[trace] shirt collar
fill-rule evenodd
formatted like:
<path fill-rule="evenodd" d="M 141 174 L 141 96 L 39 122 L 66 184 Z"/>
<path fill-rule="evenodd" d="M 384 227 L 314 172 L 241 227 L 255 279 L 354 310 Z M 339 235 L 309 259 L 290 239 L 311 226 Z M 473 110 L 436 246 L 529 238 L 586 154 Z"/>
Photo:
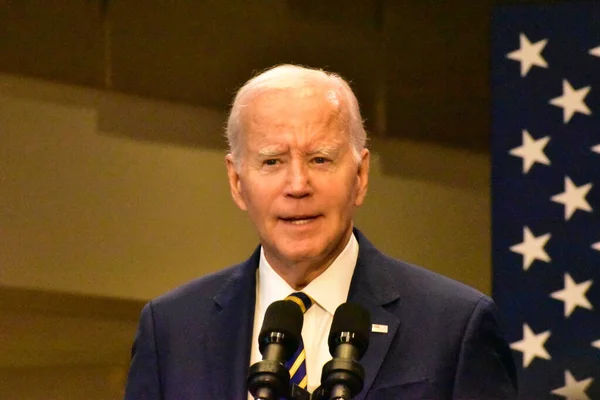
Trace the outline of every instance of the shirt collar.
<path fill-rule="evenodd" d="M 353 233 L 345 248 L 325 271 L 306 286 L 302 291 L 313 298 L 322 308 L 332 315 L 339 305 L 346 302 L 358 256 L 359 245 Z M 274 271 L 266 259 L 263 248 L 261 247 L 258 276 L 258 293 L 263 314 L 269 305 L 275 301 L 283 299 L 295 291 L 289 284 Z"/>

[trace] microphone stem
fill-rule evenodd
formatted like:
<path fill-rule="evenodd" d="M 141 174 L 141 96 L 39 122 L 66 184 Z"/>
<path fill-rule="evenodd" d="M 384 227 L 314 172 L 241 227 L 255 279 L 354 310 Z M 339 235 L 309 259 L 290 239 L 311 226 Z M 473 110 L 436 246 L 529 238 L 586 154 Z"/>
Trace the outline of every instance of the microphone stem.
<path fill-rule="evenodd" d="M 346 386 L 346 385 L 341 384 L 337 384 L 333 386 L 333 387 L 330 394 L 330 400 L 350 400 L 351 398 L 351 394 L 349 390 Z"/>
<path fill-rule="evenodd" d="M 255 400 L 277 400 L 273 398 L 273 393 L 271 389 L 267 387 L 262 387 L 257 390 L 257 391 L 255 395 Z"/>

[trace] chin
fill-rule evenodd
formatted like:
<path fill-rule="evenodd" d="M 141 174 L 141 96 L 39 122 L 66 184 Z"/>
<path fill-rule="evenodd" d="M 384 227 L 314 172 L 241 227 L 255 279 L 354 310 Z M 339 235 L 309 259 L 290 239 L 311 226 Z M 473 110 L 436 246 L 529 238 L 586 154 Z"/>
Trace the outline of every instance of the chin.
<path fill-rule="evenodd" d="M 341 238 L 333 236 L 322 234 L 301 239 L 285 238 L 277 238 L 280 240 L 271 241 L 272 246 L 270 246 L 279 259 L 287 263 L 317 262 L 328 259 L 335 251 L 340 250 L 337 242 Z"/>
<path fill-rule="evenodd" d="M 286 263 L 300 263 L 305 261 L 309 261 L 321 258 L 326 251 L 325 247 L 318 244 L 323 242 L 314 241 L 310 243 L 299 241 L 287 241 L 283 242 L 274 242 L 271 248 L 280 260 Z"/>
<path fill-rule="evenodd" d="M 319 249 L 300 249 L 296 248 L 294 249 L 286 249 L 280 252 L 283 258 L 290 261 L 294 263 L 298 263 L 306 261 L 317 260 L 323 256 L 323 251 Z"/>

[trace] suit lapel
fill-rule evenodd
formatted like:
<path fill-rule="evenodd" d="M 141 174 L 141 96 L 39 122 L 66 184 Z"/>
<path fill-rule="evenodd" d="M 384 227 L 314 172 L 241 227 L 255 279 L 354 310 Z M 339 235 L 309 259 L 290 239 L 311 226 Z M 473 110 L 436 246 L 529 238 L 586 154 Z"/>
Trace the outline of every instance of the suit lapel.
<path fill-rule="evenodd" d="M 400 320 L 384 307 L 400 300 L 397 282 L 390 278 L 386 272 L 386 264 L 384 256 L 355 228 L 355 234 L 359 243 L 359 254 L 349 294 L 348 300 L 361 305 L 369 311 L 372 324 L 387 326 L 387 333 L 371 332 L 369 347 L 360 362 L 365 370 L 364 387 L 360 395 L 355 398 L 358 400 L 363 400 L 372 385 L 400 325 Z"/>
<path fill-rule="evenodd" d="M 219 291 L 214 298 L 214 308 L 212 316 L 209 336 L 206 342 L 207 366 L 207 377 L 209 377 L 212 388 L 212 398 L 235 399 L 247 399 L 246 378 L 250 360 L 251 342 L 253 327 L 256 287 L 256 269 L 258 265 L 259 254 L 258 249 L 248 260 L 240 265 Z"/>

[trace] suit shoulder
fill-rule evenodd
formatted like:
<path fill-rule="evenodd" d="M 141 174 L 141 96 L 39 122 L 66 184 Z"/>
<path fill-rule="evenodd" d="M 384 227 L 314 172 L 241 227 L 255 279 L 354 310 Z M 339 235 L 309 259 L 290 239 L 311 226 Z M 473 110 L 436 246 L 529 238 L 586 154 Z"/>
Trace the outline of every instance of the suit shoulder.
<path fill-rule="evenodd" d="M 360 270 L 354 271 L 360 274 L 359 281 L 365 283 L 374 296 L 383 301 L 401 297 L 423 306 L 444 306 L 444 304 L 474 306 L 482 301 L 485 303 L 492 302 L 488 296 L 465 284 L 424 268 L 391 257 L 377 249 L 359 230 L 355 229 L 354 232 L 359 242 L 359 260 Z"/>
<path fill-rule="evenodd" d="M 422 301 L 428 302 L 461 304 L 474 306 L 478 303 L 482 302 L 487 303 L 492 301 L 488 296 L 473 288 L 463 283 L 427 269 L 392 258 L 384 255 L 391 274 L 395 276 L 403 296 L 411 296 L 419 298 Z"/>

